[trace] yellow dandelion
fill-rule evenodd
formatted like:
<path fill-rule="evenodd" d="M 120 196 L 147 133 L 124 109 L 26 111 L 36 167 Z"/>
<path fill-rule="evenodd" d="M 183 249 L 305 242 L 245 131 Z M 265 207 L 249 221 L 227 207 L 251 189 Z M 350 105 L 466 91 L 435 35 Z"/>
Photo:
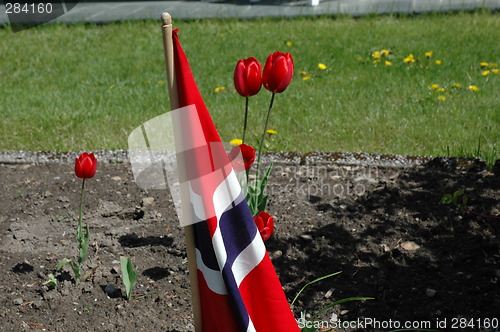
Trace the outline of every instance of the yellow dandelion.
<path fill-rule="evenodd" d="M 492 72 L 489 70 L 485 70 L 481 72 L 482 76 L 487 76 Z"/>
<path fill-rule="evenodd" d="M 381 51 L 381 55 L 384 56 L 388 56 L 392 53 L 388 50 L 384 49 Z"/>
<path fill-rule="evenodd" d="M 491 73 L 498 74 L 500 73 L 500 70 L 497 68 L 495 68 L 491 70 L 493 72 Z"/>
<path fill-rule="evenodd" d="M 428 86 L 430 87 L 428 88 L 435 90 L 439 88 L 439 85 L 437 84 L 432 84 Z"/>
<path fill-rule="evenodd" d="M 462 89 L 462 85 L 458 83 L 453 83 L 451 86 L 454 88 L 460 89 L 461 87 Z"/>
<path fill-rule="evenodd" d="M 216 87 L 214 90 L 215 93 L 218 93 L 226 89 L 225 88 L 224 86 L 219 86 L 220 87 Z"/>
<path fill-rule="evenodd" d="M 469 85 L 468 88 L 469 91 L 476 92 L 480 90 L 480 88 L 474 85 Z"/>
<path fill-rule="evenodd" d="M 440 60 L 436 60 L 435 63 L 437 65 L 441 65 L 442 63 L 442 61 Z"/>
<path fill-rule="evenodd" d="M 318 66 L 319 69 L 322 70 L 326 70 L 327 68 L 327 66 L 325 64 L 321 63 L 319 63 Z"/>
<path fill-rule="evenodd" d="M 386 66 L 392 66 L 392 62 L 386 60 L 385 63 Z"/>
<path fill-rule="evenodd" d="M 443 95 L 441 95 L 436 98 L 440 101 L 445 101 L 446 99 L 447 98 Z"/>
<path fill-rule="evenodd" d="M 432 57 L 433 53 L 432 51 L 428 51 L 424 53 L 425 57 L 430 58 Z"/>
<path fill-rule="evenodd" d="M 377 64 L 381 62 L 380 61 L 379 59 L 375 59 L 374 61 L 373 59 L 373 64 Z"/>
<path fill-rule="evenodd" d="M 380 51 L 377 51 L 373 52 L 371 56 L 372 56 L 373 59 L 380 59 L 381 55 Z"/>
<path fill-rule="evenodd" d="M 275 135 L 279 133 L 277 131 L 272 129 L 268 129 L 267 132 L 267 133 L 271 135 Z"/>
<path fill-rule="evenodd" d="M 445 88 L 441 88 L 443 87 L 436 89 L 437 92 L 444 92 L 445 90 Z"/>
<path fill-rule="evenodd" d="M 489 63 L 487 62 L 481 62 L 480 65 L 480 67 L 488 67 L 489 65 Z"/>
<path fill-rule="evenodd" d="M 491 68 L 497 68 L 498 66 L 498 64 L 496 63 L 490 63 L 489 66 Z"/>
<path fill-rule="evenodd" d="M 286 43 L 286 46 L 290 47 L 294 45 L 293 44 L 291 41 L 286 41 L 285 45 Z"/>
<path fill-rule="evenodd" d="M 409 54 L 403 61 L 405 63 L 414 63 L 416 61 L 413 54 Z"/>
<path fill-rule="evenodd" d="M 115 85 L 113 84 L 109 86 L 109 89 L 114 89 L 115 87 Z"/>
<path fill-rule="evenodd" d="M 311 75 L 306 75 L 308 76 L 304 76 L 302 79 L 305 81 L 310 80 L 311 79 Z"/>
<path fill-rule="evenodd" d="M 242 144 L 244 142 L 240 139 L 234 138 L 236 139 L 232 139 L 229 143 L 231 144 L 229 145 L 237 146 Z"/>
<path fill-rule="evenodd" d="M 299 71 L 299 74 L 302 75 L 307 75 L 307 72 L 305 71 Z"/>

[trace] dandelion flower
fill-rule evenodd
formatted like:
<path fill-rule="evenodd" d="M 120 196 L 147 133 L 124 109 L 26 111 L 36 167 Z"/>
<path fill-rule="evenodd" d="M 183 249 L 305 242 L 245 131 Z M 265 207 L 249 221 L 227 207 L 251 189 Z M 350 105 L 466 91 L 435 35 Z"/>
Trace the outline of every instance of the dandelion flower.
<path fill-rule="evenodd" d="M 385 63 L 386 66 L 392 66 L 392 62 L 386 60 Z"/>
<path fill-rule="evenodd" d="M 285 45 L 286 43 L 286 46 L 290 47 L 294 45 L 293 44 L 291 41 L 286 41 Z"/>
<path fill-rule="evenodd" d="M 437 92 L 444 92 L 445 90 L 445 89 L 441 87 L 441 88 L 436 89 Z"/>
<path fill-rule="evenodd" d="M 428 86 L 430 87 L 428 88 L 435 90 L 439 88 L 439 85 L 437 84 L 432 84 Z"/>
<path fill-rule="evenodd" d="M 236 139 L 232 139 L 229 143 L 231 144 L 229 145 L 237 146 L 242 144 L 244 142 L 240 139 L 234 138 Z"/>
<path fill-rule="evenodd" d="M 384 56 L 388 56 L 392 53 L 388 50 L 384 49 L 381 51 L 381 55 Z"/>
<path fill-rule="evenodd" d="M 443 95 L 441 95 L 436 98 L 440 101 L 445 101 L 446 99 L 447 98 Z"/>
<path fill-rule="evenodd" d="M 277 131 L 272 129 L 268 129 L 267 132 L 267 133 L 271 135 L 275 135 L 279 133 Z"/>
<path fill-rule="evenodd" d="M 372 53 L 372 58 L 375 59 L 380 59 L 381 55 L 380 51 L 376 51 Z"/>
<path fill-rule="evenodd" d="M 437 65 L 441 65 L 442 63 L 442 61 L 440 60 L 436 60 L 435 63 Z"/>
<path fill-rule="evenodd" d="M 305 71 L 299 71 L 299 74 L 302 75 L 307 75 L 307 72 Z"/>
<path fill-rule="evenodd" d="M 416 61 L 413 54 L 409 54 L 403 61 L 405 63 L 414 63 Z"/>
<path fill-rule="evenodd" d="M 487 62 L 481 62 L 480 65 L 480 67 L 488 67 L 489 65 L 489 63 Z"/>
<path fill-rule="evenodd" d="M 474 85 L 469 85 L 468 88 L 469 91 L 476 92 L 480 90 L 480 88 Z"/>
<path fill-rule="evenodd" d="M 215 93 L 218 93 L 226 89 L 225 88 L 224 86 L 219 86 L 221 87 L 216 87 L 214 90 Z"/>
<path fill-rule="evenodd" d="M 453 83 L 451 86 L 454 88 L 460 89 L 461 87 L 462 89 L 462 85 L 458 83 Z"/>
<path fill-rule="evenodd" d="M 500 73 L 500 70 L 497 68 L 495 68 L 491 70 L 493 72 L 491 73 L 498 74 Z"/>
<path fill-rule="evenodd" d="M 487 76 L 492 72 L 489 70 L 485 70 L 481 72 L 482 76 Z"/>
<path fill-rule="evenodd" d="M 310 80 L 311 79 L 311 75 L 306 75 L 308 76 L 304 76 L 302 79 L 305 81 Z"/>
<path fill-rule="evenodd" d="M 109 89 L 114 89 L 115 87 L 115 85 L 113 84 L 109 86 Z"/>
<path fill-rule="evenodd" d="M 321 63 L 319 63 L 318 66 L 319 69 L 322 70 L 326 70 L 327 68 L 327 66 L 325 64 Z"/>
<path fill-rule="evenodd" d="M 430 58 L 432 57 L 433 53 L 432 51 L 428 51 L 424 53 L 425 57 Z"/>
<path fill-rule="evenodd" d="M 379 59 L 375 59 L 374 61 L 373 59 L 373 64 L 377 64 L 381 62 L 380 61 Z"/>

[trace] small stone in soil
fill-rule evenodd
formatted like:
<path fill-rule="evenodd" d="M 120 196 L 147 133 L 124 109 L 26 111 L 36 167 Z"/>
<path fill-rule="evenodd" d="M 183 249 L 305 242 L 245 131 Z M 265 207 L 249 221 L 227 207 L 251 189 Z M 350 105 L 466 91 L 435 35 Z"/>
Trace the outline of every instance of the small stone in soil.
<path fill-rule="evenodd" d="M 104 288 L 104 292 L 109 295 L 110 295 L 116 292 L 116 288 L 114 284 L 107 284 Z"/>
<path fill-rule="evenodd" d="M 21 298 L 17 298 L 12 301 L 14 305 L 21 305 L 23 303 L 23 299 Z"/>
<path fill-rule="evenodd" d="M 431 298 L 435 296 L 437 292 L 436 290 L 429 288 L 427 288 L 426 291 L 426 296 Z"/>
<path fill-rule="evenodd" d="M 407 241 L 400 244 L 400 246 L 404 249 L 408 251 L 414 251 L 419 249 L 420 247 L 419 245 L 412 241 Z"/>

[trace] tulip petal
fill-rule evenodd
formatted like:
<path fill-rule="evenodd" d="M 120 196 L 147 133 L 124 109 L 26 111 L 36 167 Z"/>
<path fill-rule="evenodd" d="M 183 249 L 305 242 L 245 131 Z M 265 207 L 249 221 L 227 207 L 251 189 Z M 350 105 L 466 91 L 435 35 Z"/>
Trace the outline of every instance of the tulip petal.
<path fill-rule="evenodd" d="M 260 214 L 256 216 L 255 215 L 254 220 L 255 221 L 258 231 L 259 229 L 259 233 L 264 227 L 264 222 L 262 218 L 261 219 Z"/>

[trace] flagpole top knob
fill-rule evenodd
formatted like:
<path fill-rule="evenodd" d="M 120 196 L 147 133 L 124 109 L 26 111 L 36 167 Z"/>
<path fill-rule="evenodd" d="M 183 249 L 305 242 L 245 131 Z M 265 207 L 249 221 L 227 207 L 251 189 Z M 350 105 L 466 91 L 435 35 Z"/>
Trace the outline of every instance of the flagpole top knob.
<path fill-rule="evenodd" d="M 161 20 L 163 25 L 172 25 L 172 20 L 171 15 L 167 12 L 163 12 L 161 16 Z"/>

